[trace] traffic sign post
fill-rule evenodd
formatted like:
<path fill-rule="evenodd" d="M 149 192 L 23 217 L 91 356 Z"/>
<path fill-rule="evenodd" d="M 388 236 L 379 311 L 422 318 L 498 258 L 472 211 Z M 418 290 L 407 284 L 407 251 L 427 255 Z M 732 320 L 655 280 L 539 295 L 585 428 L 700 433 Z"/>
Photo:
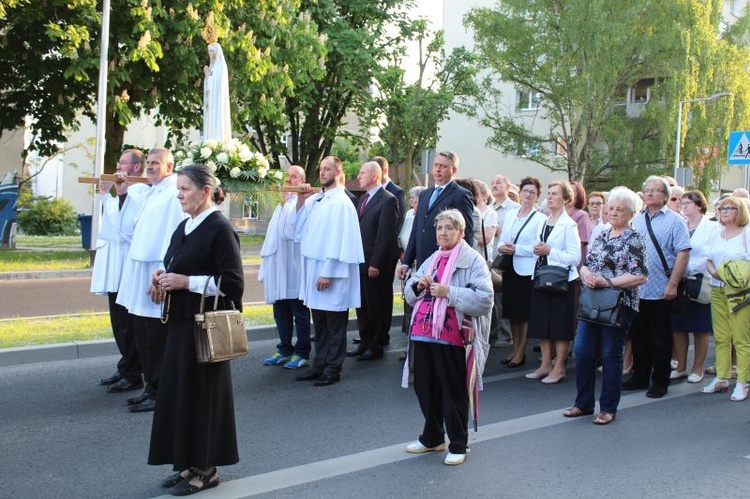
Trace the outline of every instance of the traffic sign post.
<path fill-rule="evenodd" d="M 728 165 L 746 165 L 750 164 L 750 131 L 734 131 L 729 134 L 727 161 Z"/>

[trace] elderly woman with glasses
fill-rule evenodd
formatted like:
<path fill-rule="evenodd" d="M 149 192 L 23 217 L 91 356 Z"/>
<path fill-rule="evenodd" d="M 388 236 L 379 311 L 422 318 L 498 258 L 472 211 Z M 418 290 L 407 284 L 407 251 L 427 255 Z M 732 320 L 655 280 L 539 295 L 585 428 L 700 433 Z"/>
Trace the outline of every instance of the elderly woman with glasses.
<path fill-rule="evenodd" d="M 409 363 L 413 365 L 414 387 L 425 421 L 423 430 L 418 440 L 408 445 L 406 449 L 411 454 L 445 450 L 444 433 L 449 434 L 449 452 L 443 462 L 448 465 L 458 465 L 464 462 L 468 444 L 468 425 L 470 398 L 468 379 L 475 381 L 481 390 L 481 375 L 489 349 L 488 339 L 493 298 L 493 291 L 488 268 L 483 257 L 463 240 L 466 225 L 463 215 L 457 209 L 448 209 L 438 214 L 435 219 L 436 236 L 439 247 L 408 280 L 405 287 L 405 300 L 413 306 L 410 336 L 412 350 L 404 371 L 404 386 L 408 386 Z M 467 353 L 473 354 L 467 360 Z"/>
<path fill-rule="evenodd" d="M 576 381 L 577 393 L 574 405 L 563 412 L 563 416 L 572 418 L 593 414 L 595 405 L 596 359 L 597 349 L 601 346 L 603 370 L 601 393 L 599 399 L 599 413 L 593 420 L 593 424 L 606 425 L 612 422 L 615 418 L 620 399 L 623 370 L 623 349 L 627 333 L 639 306 L 639 286 L 648 280 L 648 270 L 646 264 L 646 243 L 644 237 L 629 224 L 635 214 L 638 203 L 636 194 L 626 187 L 617 187 L 611 191 L 608 202 L 610 228 L 605 229 L 593 242 L 584 265 L 580 269 L 582 284 L 592 289 L 612 287 L 623 289 L 623 305 L 618 326 L 604 326 L 579 320 L 574 348 L 576 368 Z"/>
<path fill-rule="evenodd" d="M 741 262 L 750 260 L 750 216 L 747 204 L 737 197 L 731 196 L 720 201 L 717 208 L 718 217 L 721 228 L 715 232 L 709 244 L 706 268 L 711 277 L 711 313 L 715 343 L 717 375 L 714 380 L 702 389 L 702 393 L 727 392 L 731 376 L 731 346 L 735 347 L 737 359 L 737 382 L 730 398 L 733 402 L 747 399 L 750 379 L 750 306 L 734 311 L 735 304 L 730 292 L 726 291 L 725 275 L 720 271 L 722 264 L 737 261 Z"/>

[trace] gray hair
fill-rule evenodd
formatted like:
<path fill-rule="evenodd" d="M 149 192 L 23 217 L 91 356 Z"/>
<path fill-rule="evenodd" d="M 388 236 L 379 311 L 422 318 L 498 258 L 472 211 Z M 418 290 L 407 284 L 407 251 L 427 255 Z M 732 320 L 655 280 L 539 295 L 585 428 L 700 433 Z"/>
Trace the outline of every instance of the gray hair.
<path fill-rule="evenodd" d="M 670 186 L 668 182 L 664 177 L 655 175 L 650 175 L 644 182 L 642 186 L 644 188 L 650 183 L 656 182 L 660 184 L 662 192 L 667 196 L 669 195 L 670 191 Z"/>
<path fill-rule="evenodd" d="M 637 194 L 628 188 L 623 186 L 618 186 L 611 190 L 608 197 L 607 204 L 611 206 L 615 203 L 622 203 L 634 214 L 638 213 L 638 208 L 640 199 L 638 198 Z"/>
<path fill-rule="evenodd" d="M 174 165 L 174 157 L 170 149 L 161 146 L 157 146 L 149 150 L 149 155 L 154 154 L 160 155 L 164 157 L 166 163 Z"/>
<path fill-rule="evenodd" d="M 218 180 L 209 167 L 203 164 L 193 163 L 182 168 L 177 172 L 178 176 L 184 176 L 194 183 L 198 189 L 202 189 L 207 186 L 211 188 L 211 199 L 217 204 L 221 203 L 224 199 L 224 194 L 222 190 L 219 186 Z"/>
<path fill-rule="evenodd" d="M 437 226 L 438 222 L 444 221 L 448 221 L 452 223 L 454 227 L 459 230 L 464 231 L 466 227 L 466 223 L 464 217 L 461 212 L 456 209 L 447 209 L 440 212 L 435 218 L 434 226 Z"/>
<path fill-rule="evenodd" d="M 442 151 L 437 153 L 437 156 L 443 156 L 447 158 L 451 161 L 452 166 L 457 170 L 459 167 L 459 159 L 458 155 L 454 152 L 445 150 L 447 151 Z"/>
<path fill-rule="evenodd" d="M 414 186 L 416 187 L 412 187 L 409 191 L 409 197 L 413 197 L 418 200 L 422 192 L 426 190 L 426 188 L 422 186 Z"/>

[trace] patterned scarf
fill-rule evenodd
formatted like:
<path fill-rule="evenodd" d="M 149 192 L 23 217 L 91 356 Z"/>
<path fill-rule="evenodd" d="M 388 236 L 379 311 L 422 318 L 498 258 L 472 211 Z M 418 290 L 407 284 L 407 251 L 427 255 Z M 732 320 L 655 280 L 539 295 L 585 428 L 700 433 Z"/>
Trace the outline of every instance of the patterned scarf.
<path fill-rule="evenodd" d="M 438 283 L 449 286 L 456 267 L 456 261 L 463 242 L 461 239 L 452 250 L 445 250 L 439 249 L 434 253 L 427 270 L 427 274 L 435 277 L 437 270 L 437 266 L 441 259 L 447 257 L 448 259 Z M 433 311 L 432 324 L 432 335 L 435 339 L 439 339 L 445 323 L 445 319 L 448 302 L 448 297 L 433 297 L 432 310 Z M 424 297 L 415 304 L 414 311 L 418 310 L 419 306 Z"/>

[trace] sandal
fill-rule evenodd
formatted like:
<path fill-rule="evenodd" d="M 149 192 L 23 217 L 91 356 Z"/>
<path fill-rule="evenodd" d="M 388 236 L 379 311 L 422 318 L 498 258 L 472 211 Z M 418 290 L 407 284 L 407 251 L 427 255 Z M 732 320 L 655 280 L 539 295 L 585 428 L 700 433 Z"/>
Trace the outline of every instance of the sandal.
<path fill-rule="evenodd" d="M 178 472 L 163 480 L 160 484 L 162 488 L 171 488 L 175 486 L 184 480 L 188 480 L 197 475 L 189 467 L 188 469 Z"/>
<path fill-rule="evenodd" d="M 594 413 L 593 409 L 582 409 L 578 407 L 574 406 L 563 411 L 563 417 L 573 418 L 582 416 L 587 415 L 591 415 Z"/>
<path fill-rule="evenodd" d="M 209 475 L 194 474 L 190 479 L 185 479 L 170 489 L 170 494 L 174 496 L 182 496 L 189 495 L 208 489 L 213 488 L 219 485 L 220 481 L 218 474 L 218 470 L 214 467 L 214 471 Z M 195 485 L 191 483 L 195 478 L 201 485 Z"/>
<path fill-rule="evenodd" d="M 595 424 L 600 425 L 607 425 L 611 423 L 611 422 L 615 420 L 616 415 L 615 413 L 601 412 L 591 421 Z"/>

